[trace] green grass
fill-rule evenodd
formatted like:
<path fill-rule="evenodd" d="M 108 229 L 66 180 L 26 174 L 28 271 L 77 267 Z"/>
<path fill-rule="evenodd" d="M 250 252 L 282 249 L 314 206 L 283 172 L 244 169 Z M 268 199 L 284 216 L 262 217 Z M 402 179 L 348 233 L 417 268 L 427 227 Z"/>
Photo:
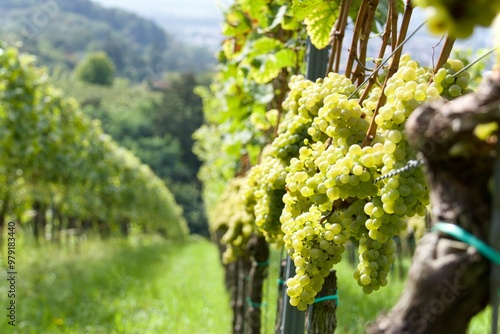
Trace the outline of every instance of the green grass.
<path fill-rule="evenodd" d="M 198 333 L 229 333 L 231 317 L 227 295 L 224 288 L 222 270 L 218 260 L 217 248 L 207 241 L 198 238 L 182 244 L 167 242 L 161 239 L 131 239 L 133 240 L 89 241 L 85 242 L 78 253 L 49 246 L 38 249 L 31 247 L 20 248 L 17 252 L 17 325 L 14 330 L 3 320 L 0 324 L 0 333 Z M 1 301 L 7 294 L 4 283 L 0 289 Z"/>
<path fill-rule="evenodd" d="M 183 244 L 150 237 L 136 237 L 128 240 L 111 240 L 103 241 L 96 239 L 84 241 L 79 248 L 45 246 L 38 248 L 19 240 L 16 254 L 17 284 L 17 326 L 13 328 L 4 320 L 0 322 L 0 333 L 124 333 L 221 334 L 230 333 L 232 316 L 228 296 L 224 288 L 223 273 L 216 247 L 205 239 L 193 238 Z M 352 277 L 353 268 L 345 261 L 337 265 L 339 304 L 337 311 L 337 334 L 362 333 L 368 323 L 376 318 L 378 314 L 391 308 L 404 288 L 404 281 L 392 273 L 388 286 L 370 295 L 364 294 Z M 276 310 L 279 251 L 273 250 L 269 271 L 269 278 L 264 288 L 263 334 L 274 333 Z M 474 319 L 468 333 L 476 334 L 489 332 L 491 313 L 488 309 Z M 0 308 L 4 308 L 7 293 L 6 284 L 0 284 Z M 405 269 L 410 264 L 407 259 L 403 264 Z M 6 259 L 1 259 L 2 267 Z"/>

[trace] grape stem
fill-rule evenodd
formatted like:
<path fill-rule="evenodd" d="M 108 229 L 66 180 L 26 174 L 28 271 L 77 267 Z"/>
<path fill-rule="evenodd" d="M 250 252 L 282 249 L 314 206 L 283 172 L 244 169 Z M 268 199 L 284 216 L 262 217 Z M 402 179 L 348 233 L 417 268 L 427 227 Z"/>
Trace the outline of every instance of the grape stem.
<path fill-rule="evenodd" d="M 353 83 L 358 80 L 358 86 L 363 82 L 365 75 L 365 69 L 366 55 L 371 32 L 371 28 L 375 19 L 376 9 L 379 3 L 379 0 L 368 1 L 369 4 L 367 9 L 367 13 L 364 18 L 362 26 L 362 33 L 360 39 L 360 45 L 359 43 L 360 52 L 359 56 L 354 55 L 358 62 L 351 79 Z"/>
<path fill-rule="evenodd" d="M 385 80 L 382 89 L 383 93 L 388 81 L 397 71 L 402 52 L 402 47 L 406 41 L 412 37 L 415 33 L 422 25 L 412 34 L 407 38 L 406 36 L 413 11 L 412 1 L 408 0 L 406 3 L 405 11 L 404 12 L 400 32 L 398 39 L 398 46 L 393 53 L 393 58 L 390 65 L 387 76 Z M 387 98 L 385 94 L 382 93 L 375 109 L 372 120 L 368 129 L 365 137 L 362 143 L 362 147 L 370 145 L 372 140 L 375 138 L 377 127 L 375 120 L 377 114 L 379 110 L 385 103 Z"/>
<path fill-rule="evenodd" d="M 385 28 L 384 32 L 382 36 L 382 43 L 379 52 L 377 60 L 374 64 L 380 63 L 379 59 L 383 59 L 391 34 L 393 19 L 393 11 L 397 12 L 396 5 L 394 0 L 389 0 L 389 11 L 387 17 Z M 359 104 L 362 105 L 362 103 L 367 97 L 373 86 L 377 80 L 376 80 L 380 67 L 378 66 L 368 78 L 368 83 L 362 94 L 359 99 Z M 396 23 L 397 21 L 397 14 L 396 16 Z"/>
<path fill-rule="evenodd" d="M 397 48 L 398 18 L 398 13 L 397 9 L 396 0 L 390 0 L 389 3 L 390 7 L 391 27 L 390 32 L 391 30 L 391 46 L 393 51 Z"/>
<path fill-rule="evenodd" d="M 352 0 L 342 0 L 340 7 L 340 13 L 332 32 L 332 46 L 326 73 L 325 76 L 331 71 L 338 73 L 339 71 L 342 48 L 343 39 L 345 35 L 345 30 L 347 25 L 347 21 L 350 7 L 352 3 Z"/>
<path fill-rule="evenodd" d="M 357 45 L 363 20 L 364 20 L 368 6 L 368 1 L 362 1 L 358 13 L 356 20 L 350 49 L 348 59 L 345 70 L 345 75 L 347 78 L 351 78 L 351 73 L 355 58 L 357 54 Z"/>
<path fill-rule="evenodd" d="M 330 218 L 335 211 L 347 208 L 348 207 L 355 201 L 355 197 L 349 197 L 345 199 L 340 199 L 340 198 L 332 202 L 332 208 L 330 212 L 321 218 L 319 222 L 322 224 L 323 223 Z"/>
<path fill-rule="evenodd" d="M 362 66 L 360 67 L 364 70 L 362 71 L 368 72 L 372 72 L 376 69 L 371 69 L 366 67 L 366 63 L 364 63 L 357 57 L 356 56 L 355 60 L 358 66 Z"/>
<path fill-rule="evenodd" d="M 437 62 L 434 69 L 434 73 L 438 73 L 436 72 L 445 64 L 449 57 L 451 53 L 454 43 L 456 39 L 447 35 L 444 44 Z"/>

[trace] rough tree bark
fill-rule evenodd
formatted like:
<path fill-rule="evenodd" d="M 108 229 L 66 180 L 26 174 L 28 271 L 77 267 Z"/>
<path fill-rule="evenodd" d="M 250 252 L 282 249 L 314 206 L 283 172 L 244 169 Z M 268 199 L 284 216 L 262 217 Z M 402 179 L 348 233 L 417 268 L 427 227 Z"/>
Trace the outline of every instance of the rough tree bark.
<path fill-rule="evenodd" d="M 47 225 L 46 215 L 47 205 L 37 200 L 35 200 L 32 207 L 35 212 L 35 214 L 33 220 L 33 233 L 35 240 L 37 244 L 39 243 L 40 239 L 44 237 L 45 230 L 45 226 Z"/>
<path fill-rule="evenodd" d="M 248 288 L 248 307 L 246 315 L 247 327 L 246 334 L 259 334 L 261 331 L 261 310 L 263 295 L 263 287 L 264 281 L 267 276 L 267 272 L 269 257 L 269 246 L 264 236 L 253 235 L 248 244 L 249 252 L 254 261 L 252 262 L 252 266 L 249 274 L 250 280 Z"/>
<path fill-rule="evenodd" d="M 309 318 L 307 326 L 308 330 L 308 334 L 315 334 L 334 333 L 336 328 L 337 322 L 336 316 L 337 300 L 329 299 L 331 300 L 326 300 L 313 304 L 310 310 L 312 313 Z M 317 295 L 316 299 L 323 297 L 331 296 L 337 294 L 337 282 L 336 271 L 332 270 L 329 275 L 325 278 L 325 282 L 322 289 Z"/>
<path fill-rule="evenodd" d="M 240 256 L 237 260 L 224 264 L 225 278 L 225 284 L 230 296 L 230 305 L 233 312 L 232 331 L 233 334 L 240 334 L 244 332 L 245 317 L 244 319 L 245 311 L 245 302 L 244 298 L 245 294 L 247 281 L 246 276 L 251 265 L 250 261 Z M 222 263 L 222 256 L 227 248 L 220 240 L 227 230 L 223 229 L 218 229 L 213 235 L 213 240 L 219 248 L 220 259 Z"/>
<path fill-rule="evenodd" d="M 497 69 L 476 94 L 469 94 L 449 102 L 436 102 L 418 109 L 411 115 L 406 125 L 407 136 L 411 144 L 418 148 L 424 158 L 428 184 L 431 191 L 432 225 L 439 221 L 456 224 L 482 240 L 487 241 L 491 222 L 491 196 L 488 186 L 493 171 L 494 153 L 494 144 L 478 140 L 472 132 L 477 124 L 500 120 L 500 73 Z M 429 233 L 422 238 L 416 250 L 410 271 L 406 288 L 395 307 L 386 315 L 380 317 L 368 328 L 367 333 L 452 333 L 456 334 L 465 333 L 471 318 L 486 306 L 489 300 L 489 279 L 490 263 L 474 248 L 441 233 Z"/>

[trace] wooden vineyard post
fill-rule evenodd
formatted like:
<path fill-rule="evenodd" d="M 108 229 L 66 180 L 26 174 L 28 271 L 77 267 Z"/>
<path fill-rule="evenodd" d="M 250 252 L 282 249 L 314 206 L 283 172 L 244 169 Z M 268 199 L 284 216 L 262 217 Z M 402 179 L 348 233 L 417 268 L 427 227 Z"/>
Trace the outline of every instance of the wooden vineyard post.
<path fill-rule="evenodd" d="M 283 310 L 284 286 L 285 272 L 287 263 L 287 259 L 282 256 L 280 258 L 278 282 L 278 299 L 276 313 L 275 330 L 275 334 L 279 334 L 281 329 L 281 322 L 282 318 L 281 317 Z"/>

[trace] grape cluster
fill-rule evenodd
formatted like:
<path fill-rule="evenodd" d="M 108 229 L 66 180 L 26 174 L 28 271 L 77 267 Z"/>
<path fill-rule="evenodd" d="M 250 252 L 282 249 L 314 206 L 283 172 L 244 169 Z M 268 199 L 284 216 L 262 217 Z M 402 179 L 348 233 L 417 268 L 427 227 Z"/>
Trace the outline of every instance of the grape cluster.
<path fill-rule="evenodd" d="M 318 129 L 318 125 L 314 123 L 326 97 L 337 93 L 352 93 L 355 88 L 350 82 L 345 81 L 345 77 L 337 74 L 333 74 L 326 78 L 319 80 L 315 83 L 299 75 L 292 77 L 289 84 L 290 92 L 283 104 L 284 110 L 287 111 L 279 127 L 277 136 L 267 151 L 262 154 L 261 161 L 248 172 L 249 187 L 253 189 L 256 202 L 254 207 L 255 221 L 258 230 L 263 233 L 268 242 L 280 244 L 283 234 L 280 223 L 280 218 L 283 208 L 282 198 L 285 193 L 285 186 L 286 166 L 290 165 L 290 160 L 299 154 L 299 148 L 304 145 L 304 142 L 325 140 L 327 135 Z"/>
<path fill-rule="evenodd" d="M 279 221 L 280 214 L 283 208 L 282 198 L 285 193 L 285 187 L 286 165 L 279 159 L 267 154 L 263 154 L 261 162 L 253 167 L 247 174 L 247 183 L 244 190 L 248 197 L 253 196 L 254 205 L 253 210 L 255 217 L 255 224 L 258 230 L 265 236 L 267 241 L 271 243 L 278 243 L 282 236 Z"/>
<path fill-rule="evenodd" d="M 387 275 L 394 260 L 395 244 L 392 238 L 406 227 L 405 216 L 425 215 L 428 196 L 423 170 L 413 169 L 373 182 L 376 178 L 406 165 L 409 160 L 415 159 L 416 152 L 406 144 L 404 124 L 411 112 L 424 101 L 439 98 L 438 83 L 431 83 L 432 70 L 422 67 L 405 54 L 401 59 L 399 71 L 389 80 L 384 91 L 375 87 L 361 105 L 355 99 L 348 99 L 350 89 L 344 89 L 345 93 L 332 92 L 323 98 L 323 104 L 308 130 L 308 134 L 315 135 L 320 132 L 328 136 L 329 140 L 309 142 L 299 149 L 299 156 L 291 159 L 286 178 L 287 192 L 283 198 L 285 205 L 281 218 L 285 246 L 296 266 L 296 275 L 287 281 L 290 303 L 302 310 L 312 303 L 332 265 L 339 262 L 346 242 L 350 239 L 358 243 L 359 263 L 354 277 L 367 294 L 387 284 Z M 370 146 L 361 146 L 381 94 L 386 94 L 387 102 L 378 112 L 374 120 L 378 127 Z M 345 77 L 341 82 L 350 88 L 350 82 Z"/>
<path fill-rule="evenodd" d="M 285 193 L 285 185 L 286 167 L 291 157 L 298 154 L 299 147 L 303 144 L 303 140 L 308 136 L 307 129 L 312 120 L 312 115 L 304 106 L 305 101 L 301 97 L 313 83 L 302 76 L 292 76 L 289 85 L 290 91 L 283 105 L 286 113 L 278 129 L 278 135 L 270 146 L 266 147 L 261 155 L 260 163 L 252 167 L 247 174 L 247 181 L 245 192 L 249 197 L 251 193 L 255 202 L 253 209 L 255 216 L 255 224 L 259 232 L 263 233 L 269 243 L 280 243 L 282 236 L 279 219 L 283 206 L 282 198 Z"/>
<path fill-rule="evenodd" d="M 490 26 L 497 13 L 500 12 L 500 1 L 496 0 L 482 0 L 474 1 L 452 0 L 415 0 L 415 4 L 422 7 L 427 8 L 428 20 L 428 25 L 431 31 L 437 34 L 440 34 L 448 32 L 452 35 L 459 38 L 464 38 L 468 37 L 472 34 L 473 30 L 476 25 L 485 26 Z"/>
<path fill-rule="evenodd" d="M 460 96 L 468 93 L 472 91 L 468 86 L 469 84 L 470 74 L 466 71 L 461 71 L 465 65 L 459 60 L 449 59 L 437 72 L 434 77 L 434 81 L 436 84 L 436 88 L 440 91 L 440 95 L 445 98 L 450 100 Z M 459 74 L 457 75 L 457 71 Z"/>
<path fill-rule="evenodd" d="M 231 179 L 226 187 L 218 203 L 214 209 L 212 217 L 210 217 L 212 231 L 216 235 L 222 232 L 221 243 L 227 246 L 223 254 L 223 262 L 228 263 L 233 261 L 244 253 L 247 244 L 254 230 L 253 226 L 254 218 L 252 206 L 254 203 L 253 195 L 245 192 L 247 182 L 246 178 L 239 178 Z"/>

